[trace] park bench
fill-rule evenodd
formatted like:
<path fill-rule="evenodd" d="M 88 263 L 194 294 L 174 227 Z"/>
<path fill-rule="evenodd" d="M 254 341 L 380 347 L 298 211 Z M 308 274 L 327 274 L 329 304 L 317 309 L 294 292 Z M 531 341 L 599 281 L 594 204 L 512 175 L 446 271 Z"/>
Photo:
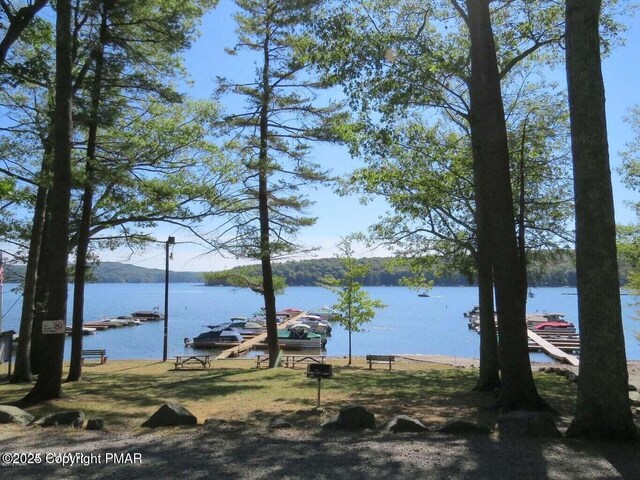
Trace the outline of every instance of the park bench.
<path fill-rule="evenodd" d="M 366 355 L 366 360 L 369 364 L 369 369 L 372 369 L 372 364 L 388 364 L 389 370 L 392 368 L 392 364 L 395 360 L 395 356 L 391 355 Z"/>
<path fill-rule="evenodd" d="M 84 364 L 85 358 L 94 358 L 99 359 L 99 364 L 103 364 L 107 361 L 106 350 L 104 349 L 90 349 L 86 350 L 82 350 L 82 364 Z"/>
<path fill-rule="evenodd" d="M 176 370 L 180 368 L 182 369 L 186 367 L 184 366 L 195 365 L 199 366 L 203 369 L 210 367 L 211 363 L 210 359 L 210 355 L 191 355 L 189 356 L 176 356 L 174 364 L 174 369 Z"/>

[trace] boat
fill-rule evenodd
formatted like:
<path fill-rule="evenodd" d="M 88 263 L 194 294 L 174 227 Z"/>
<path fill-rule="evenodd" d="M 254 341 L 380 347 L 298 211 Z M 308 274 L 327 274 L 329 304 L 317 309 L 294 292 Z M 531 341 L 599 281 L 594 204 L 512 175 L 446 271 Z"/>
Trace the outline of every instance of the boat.
<path fill-rule="evenodd" d="M 296 324 L 287 329 L 282 329 L 278 330 L 278 339 L 280 347 L 286 349 L 298 349 L 313 348 L 318 349 L 324 347 L 326 344 L 326 338 L 319 334 L 313 333 L 308 325 L 300 324 Z"/>
<path fill-rule="evenodd" d="M 127 316 L 119 317 L 117 318 L 132 318 L 137 319 L 141 321 L 158 320 L 164 320 L 164 315 L 159 313 L 158 307 L 156 307 L 152 310 L 142 310 L 133 312 Z"/>
<path fill-rule="evenodd" d="M 228 347 L 238 345 L 244 341 L 243 337 L 236 328 L 231 327 L 229 323 L 212 326 L 207 326 L 210 330 L 202 333 L 193 339 L 185 338 L 184 342 L 186 346 L 190 346 L 194 348 L 205 348 Z"/>
<path fill-rule="evenodd" d="M 422 292 L 417 294 L 419 295 L 417 296 L 422 297 L 430 297 L 430 295 L 426 292 Z"/>
<path fill-rule="evenodd" d="M 464 317 L 468 317 L 479 316 L 480 314 L 480 309 L 478 305 L 475 305 L 470 311 L 463 313 Z"/>
<path fill-rule="evenodd" d="M 286 308 L 276 313 L 276 316 L 281 317 L 285 320 L 293 317 L 303 312 L 304 311 L 297 308 Z"/>
<path fill-rule="evenodd" d="M 331 333 L 332 329 L 331 325 L 328 321 L 324 320 L 317 316 L 311 315 L 307 315 L 298 319 L 295 325 L 301 324 L 308 325 L 313 333 L 318 333 L 322 335 L 326 335 Z M 290 326 L 289 329 L 293 327 L 294 326 Z"/>
<path fill-rule="evenodd" d="M 97 328 L 87 327 L 88 326 L 83 326 L 82 331 L 82 335 L 89 335 L 96 334 L 97 330 Z M 71 335 L 73 330 L 72 326 L 66 326 L 65 329 L 65 334 L 67 335 Z"/>
<path fill-rule="evenodd" d="M 254 337 L 264 332 L 267 329 L 261 324 L 250 320 L 242 319 L 238 319 L 238 317 L 235 317 L 230 320 L 233 320 L 224 326 L 237 330 L 241 334 L 243 338 Z M 219 325 L 214 326 L 207 326 L 213 329 L 219 327 Z"/>
<path fill-rule="evenodd" d="M 323 320 L 330 321 L 336 320 L 340 314 L 334 309 L 330 307 L 325 305 L 318 309 L 313 310 L 308 313 L 311 316 L 316 316 Z"/>

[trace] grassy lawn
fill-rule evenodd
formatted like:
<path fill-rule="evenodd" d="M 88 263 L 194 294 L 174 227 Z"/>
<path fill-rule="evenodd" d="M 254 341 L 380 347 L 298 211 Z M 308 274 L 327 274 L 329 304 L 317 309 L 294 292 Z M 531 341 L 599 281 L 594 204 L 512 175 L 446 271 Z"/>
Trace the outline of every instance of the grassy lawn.
<path fill-rule="evenodd" d="M 181 404 L 194 414 L 200 423 L 207 419 L 233 420 L 263 423 L 270 418 L 299 415 L 314 408 L 317 401 L 317 381 L 306 377 L 304 368 L 256 369 L 254 359 L 213 361 L 210 369 L 173 370 L 173 364 L 151 361 L 109 361 L 102 365 L 88 363 L 84 368 L 82 381 L 63 385 L 65 398 L 28 408 L 29 412 L 37 416 L 56 411 L 74 409 L 83 410 L 88 418 L 103 418 L 109 429 L 135 429 L 164 403 L 169 401 Z M 346 366 L 346 359 L 328 359 L 333 364 L 334 378 L 322 381 L 321 406 L 329 413 L 336 413 L 341 406 L 350 403 L 361 404 L 373 412 L 381 422 L 399 414 L 415 416 L 429 426 L 456 417 L 492 425 L 496 414 L 489 409 L 495 399 L 494 394 L 472 392 L 478 370 L 471 368 L 462 369 L 433 363 L 401 361 L 395 363 L 392 372 L 380 366 L 369 371 L 364 360 L 357 358 L 353 366 Z M 574 409 L 575 385 L 556 375 L 536 373 L 535 378 L 540 393 L 562 417 L 570 417 Z M 0 388 L 0 405 L 19 401 L 32 386 L 1 383 Z M 1 375 L 6 372 L 6 366 L 2 365 Z M 565 421 L 560 419 L 559 426 Z"/>

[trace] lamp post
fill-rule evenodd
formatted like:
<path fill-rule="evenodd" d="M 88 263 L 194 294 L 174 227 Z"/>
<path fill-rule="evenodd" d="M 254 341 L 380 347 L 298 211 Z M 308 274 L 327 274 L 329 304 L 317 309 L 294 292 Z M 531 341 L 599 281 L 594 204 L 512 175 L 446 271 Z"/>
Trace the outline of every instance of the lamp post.
<path fill-rule="evenodd" d="M 168 299 L 169 277 L 169 246 L 175 244 L 175 237 L 169 236 L 166 242 L 165 247 L 166 258 L 165 267 L 165 280 L 164 303 L 164 331 L 163 354 L 163 362 L 167 360 L 168 346 L 168 320 L 169 316 L 168 309 Z"/>

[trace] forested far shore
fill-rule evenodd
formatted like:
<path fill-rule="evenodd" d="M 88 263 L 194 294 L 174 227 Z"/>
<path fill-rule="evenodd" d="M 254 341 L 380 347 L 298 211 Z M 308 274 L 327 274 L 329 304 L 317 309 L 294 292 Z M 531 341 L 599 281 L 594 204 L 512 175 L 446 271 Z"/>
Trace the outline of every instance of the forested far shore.
<path fill-rule="evenodd" d="M 343 266 L 338 258 L 321 258 L 308 260 L 290 261 L 274 264 L 274 274 L 285 279 L 286 286 L 315 286 L 321 278 L 330 275 L 340 279 L 343 274 Z M 91 272 L 88 282 L 93 283 L 161 283 L 165 281 L 165 271 L 161 269 L 151 269 L 128 264 L 113 262 L 102 262 L 91 267 Z M 567 255 L 535 270 L 531 269 L 529 283 L 530 287 L 576 286 L 575 262 L 572 255 Z M 249 277 L 260 276 L 259 265 L 237 267 L 227 270 L 212 272 L 184 272 L 170 271 L 170 283 L 203 283 L 208 286 L 235 285 L 233 278 L 239 275 Z M 409 278 L 412 274 L 408 267 L 396 265 L 390 257 L 375 257 L 359 259 L 370 266 L 369 273 L 362 280 L 362 285 L 373 286 L 393 286 L 400 285 L 402 279 Z M 434 267 L 432 271 L 425 274 L 426 279 L 432 281 L 435 286 L 457 286 L 472 285 L 476 283 L 460 272 L 441 273 L 442 268 Z M 25 265 L 5 265 L 5 283 L 23 283 Z M 621 260 L 620 267 L 620 277 L 622 286 L 626 283 L 628 268 Z"/>
<path fill-rule="evenodd" d="M 344 267 L 339 258 L 322 258 L 309 260 L 289 261 L 272 265 L 274 275 L 284 278 L 286 286 L 314 286 L 324 277 L 330 275 L 336 278 L 343 278 Z M 554 257 L 554 261 L 533 263 L 529 271 L 529 287 L 576 286 L 575 260 L 572 252 Z M 369 265 L 369 272 L 360 282 L 367 286 L 394 286 L 402 284 L 402 280 L 413 276 L 408 266 L 400 266 L 391 258 L 385 257 L 361 258 L 359 261 Z M 239 267 L 220 272 L 210 272 L 202 275 L 207 286 L 228 285 L 238 285 L 237 276 L 251 278 L 260 277 L 260 267 L 256 265 Z M 475 285 L 475 280 L 460 272 L 446 272 L 442 265 L 436 265 L 424 277 L 436 286 L 454 286 Z M 628 264 L 620 261 L 620 274 L 621 284 L 625 285 L 628 273 Z"/>

